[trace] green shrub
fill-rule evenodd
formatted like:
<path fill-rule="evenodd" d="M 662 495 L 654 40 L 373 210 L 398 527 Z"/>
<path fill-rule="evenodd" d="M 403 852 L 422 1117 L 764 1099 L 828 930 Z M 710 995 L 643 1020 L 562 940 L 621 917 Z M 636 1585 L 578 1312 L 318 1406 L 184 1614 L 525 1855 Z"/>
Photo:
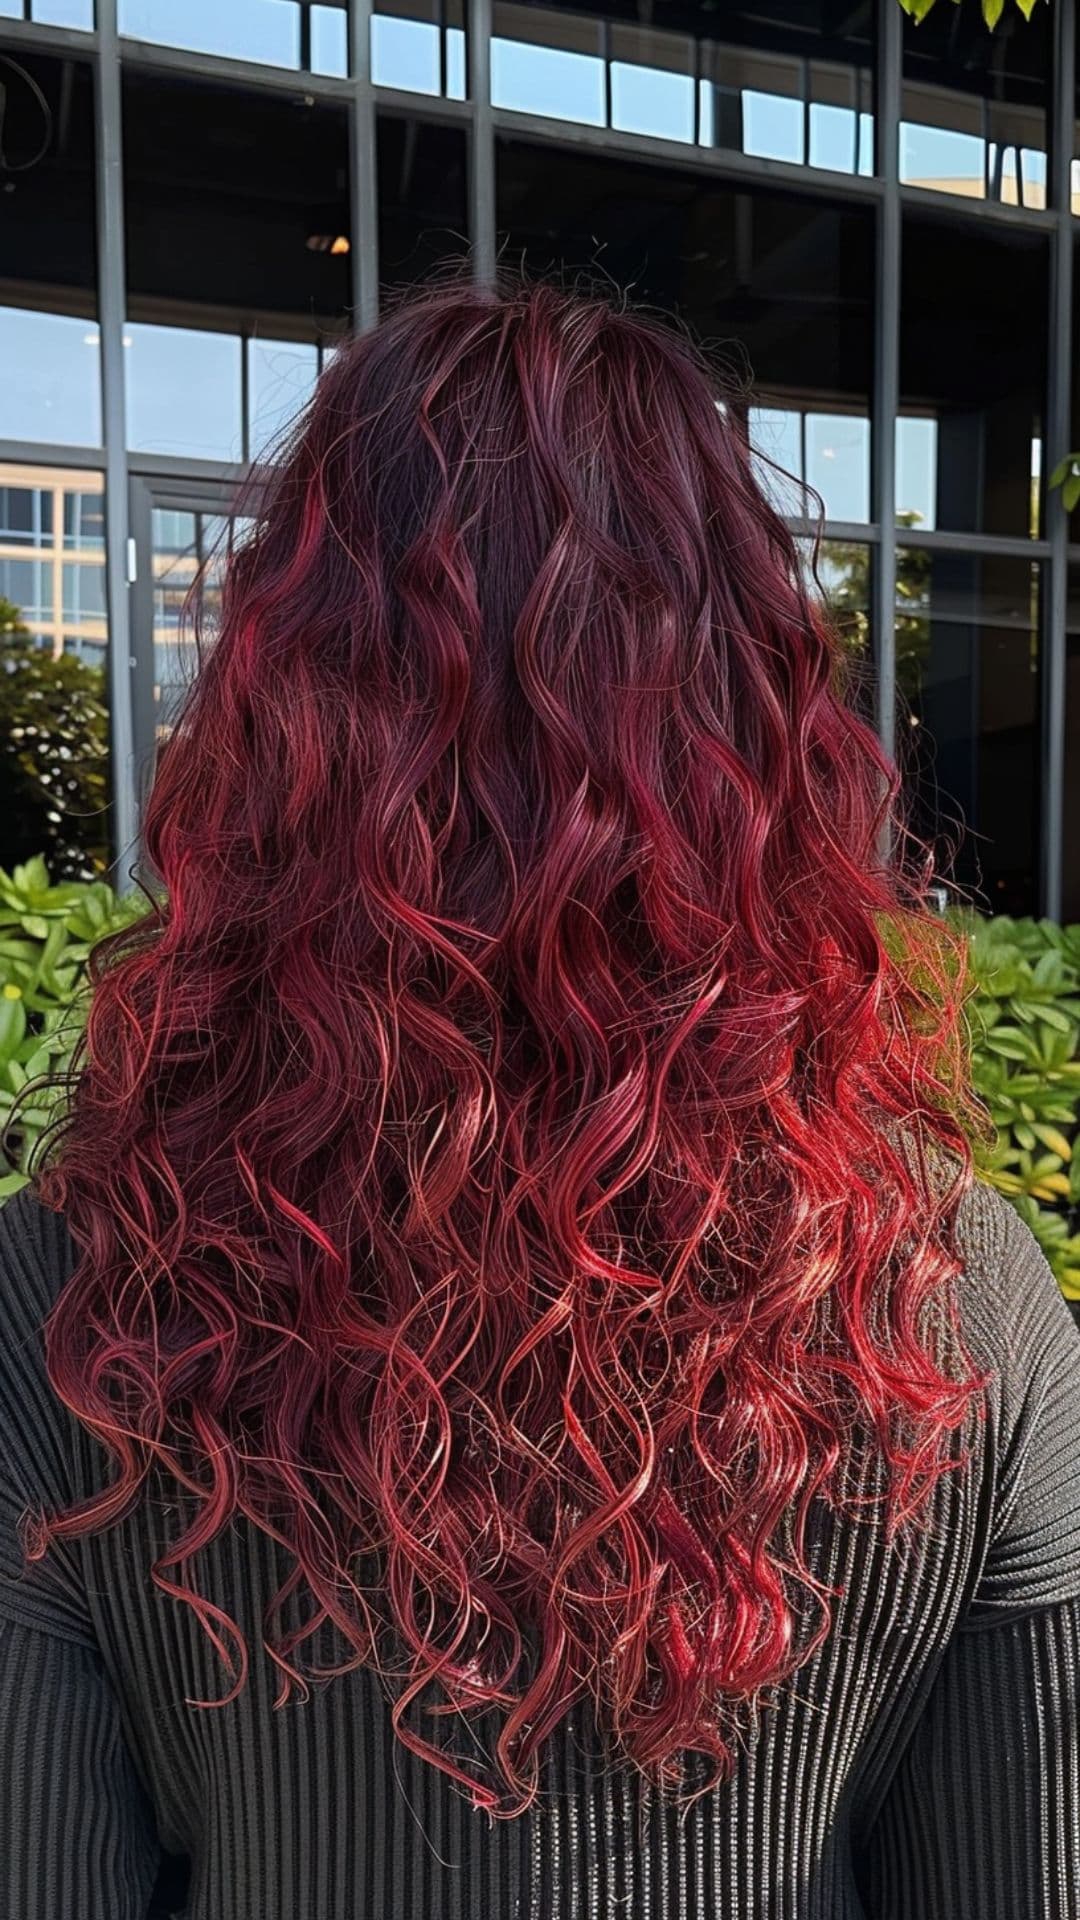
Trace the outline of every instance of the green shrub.
<path fill-rule="evenodd" d="M 9 873 L 0 871 L 0 1200 L 25 1184 L 33 1147 L 54 1113 L 63 1088 L 44 1087 L 37 1098 L 32 1085 L 20 1101 L 14 1123 L 10 1125 L 13 1103 L 29 1084 L 66 1068 L 86 1014 L 86 961 L 92 946 L 102 935 L 128 923 L 148 908 L 142 893 L 121 898 L 103 881 L 51 884 L 44 860 L 37 856 Z"/>
<path fill-rule="evenodd" d="M 986 1178 L 1012 1201 L 1039 1241 L 1067 1297 L 1080 1300 L 1080 1151 L 1076 1151 L 1077 1109 L 1080 1104 L 1080 925 L 1060 926 L 1048 920 L 993 918 L 967 914 L 952 916 L 967 935 L 974 992 L 968 1004 L 976 1088 L 988 1107 L 997 1136 L 989 1151 L 977 1151 L 977 1162 Z"/>
<path fill-rule="evenodd" d="M 1049 921 L 988 919 L 965 913 L 952 918 L 967 937 L 973 988 L 968 1007 L 976 1086 L 996 1126 L 994 1146 L 976 1151 L 981 1173 L 1009 1198 L 1033 1229 L 1066 1295 L 1080 1300 L 1080 1150 L 1074 1152 L 1080 1103 L 1080 925 L 1061 927 Z M 0 1199 L 24 1185 L 34 1145 L 56 1110 L 63 1088 L 24 1093 L 28 1083 L 64 1071 L 86 1015 L 86 959 L 94 942 L 147 910 L 143 894 L 119 897 L 103 882 L 51 885 L 44 861 L 38 857 L 8 874 L 0 868 L 0 1129 L 7 1128 L 0 1157 Z M 14 1101 L 21 1095 L 14 1123 L 7 1127 Z"/>

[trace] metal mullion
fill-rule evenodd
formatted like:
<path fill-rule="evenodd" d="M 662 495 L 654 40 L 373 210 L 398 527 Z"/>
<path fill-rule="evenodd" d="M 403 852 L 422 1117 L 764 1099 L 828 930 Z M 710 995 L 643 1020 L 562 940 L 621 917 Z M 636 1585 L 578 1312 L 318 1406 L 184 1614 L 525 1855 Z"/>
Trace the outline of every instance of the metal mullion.
<path fill-rule="evenodd" d="M 116 0 L 96 0 L 98 57 L 94 63 L 95 103 L 95 177 L 98 278 L 98 323 L 100 339 L 105 482 L 106 594 L 109 627 L 107 652 L 110 720 L 110 754 L 116 885 L 123 892 L 131 886 L 127 860 L 137 854 L 138 822 L 134 730 L 133 660 L 129 598 L 129 513 L 126 437 L 124 342 L 126 292 L 125 275 L 121 79 Z"/>
<path fill-rule="evenodd" d="M 235 487 L 243 483 L 251 470 L 244 462 L 231 463 L 203 459 L 197 456 L 161 455 L 139 450 L 129 456 L 127 466 L 131 477 L 144 478 L 155 485 L 176 483 L 194 486 L 223 485 Z"/>
<path fill-rule="evenodd" d="M 1051 919 L 1061 918 L 1063 885 L 1067 654 L 1068 518 L 1059 495 L 1051 496 L 1045 482 L 1055 466 L 1071 449 L 1071 362 L 1074 231 L 1071 210 L 1071 172 L 1075 110 L 1076 27 L 1073 6 L 1055 6 L 1048 178 L 1048 202 L 1054 217 L 1051 251 L 1047 410 L 1043 460 L 1044 523 L 1049 542 L 1049 559 L 1040 601 L 1042 636 L 1040 679 L 1042 737 L 1039 846 L 1040 912 Z"/>
<path fill-rule="evenodd" d="M 469 226 L 474 280 L 481 286 L 492 285 L 496 270 L 496 213 L 494 115 L 491 103 L 492 0 L 468 0 L 467 21 L 467 54 L 471 93 L 469 149 Z"/>
<path fill-rule="evenodd" d="M 823 542 L 838 542 L 876 546 L 878 541 L 878 529 L 876 523 L 832 521 L 826 519 L 821 526 L 821 538 Z M 814 538 L 818 531 L 818 522 L 806 516 L 792 515 L 785 517 L 785 522 L 792 535 L 798 538 Z"/>
<path fill-rule="evenodd" d="M 1048 539 L 1035 539 L 1018 536 L 986 534 L 936 528 L 932 530 L 914 527 L 898 530 L 898 545 L 905 548 L 918 547 L 933 552 L 945 552 L 977 557 L 1004 557 L 1033 561 L 1047 558 L 1052 550 Z"/>
<path fill-rule="evenodd" d="M 808 198 L 865 205 L 882 197 L 882 184 L 878 176 L 840 174 L 824 169 L 749 156 L 721 146 L 694 148 L 689 142 L 671 140 L 493 107 L 491 116 L 494 129 L 540 146 L 591 149 L 607 157 L 646 163 L 671 171 L 696 173 L 699 177 L 729 181 L 740 189 L 754 184 Z M 472 0 L 472 5 L 485 5 L 487 0 Z"/>
<path fill-rule="evenodd" d="M 16 465 L 69 467 L 100 472 L 104 466 L 104 447 L 76 447 L 55 443 L 0 439 L 0 463 Z"/>
<path fill-rule="evenodd" d="M 350 261 L 353 299 L 353 330 L 366 331 L 377 322 L 379 298 L 377 148 L 375 92 L 371 76 L 371 30 L 372 0 L 348 0 L 348 31 L 350 78 Z"/>
<path fill-rule="evenodd" d="M 431 94 L 412 93 L 408 89 L 380 85 L 373 90 L 380 116 L 423 120 L 448 126 L 459 126 L 472 120 L 471 107 L 469 101 L 444 98 Z"/>
<path fill-rule="evenodd" d="M 55 54 L 68 54 L 85 58 L 93 53 L 98 44 L 97 30 L 56 27 L 25 19 L 0 19 L 0 27 L 6 45 L 26 52 L 37 51 Z"/>
<path fill-rule="evenodd" d="M 871 422 L 872 515 L 879 528 L 871 598 L 876 678 L 876 723 L 881 741 L 891 758 L 896 746 L 896 659 L 895 640 L 897 539 L 895 481 L 895 447 L 899 397 L 901 270 L 901 208 L 898 172 L 902 74 L 902 13 L 895 0 L 878 0 L 877 31 L 876 166 L 882 189 L 877 215 L 874 302 L 874 376 Z"/>
<path fill-rule="evenodd" d="M 259 92 L 285 92 L 295 97 L 298 91 L 317 100 L 342 102 L 350 97 L 350 82 L 338 76 L 313 74 L 298 67 L 290 68 L 141 41 L 124 36 L 121 45 L 123 67 L 172 72 L 186 79 L 202 79 Z"/>
<path fill-rule="evenodd" d="M 964 225 L 991 227 L 1014 227 L 1027 232 L 1052 232 L 1056 224 L 1053 214 L 1048 211 L 988 199 L 978 200 L 905 183 L 900 186 L 901 205 Z"/>

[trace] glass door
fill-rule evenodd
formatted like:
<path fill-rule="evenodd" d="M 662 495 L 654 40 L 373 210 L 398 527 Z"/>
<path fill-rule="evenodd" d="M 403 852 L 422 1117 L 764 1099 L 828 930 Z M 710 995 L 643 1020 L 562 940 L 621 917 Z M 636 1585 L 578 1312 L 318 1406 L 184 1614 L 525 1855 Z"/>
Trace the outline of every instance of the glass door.
<path fill-rule="evenodd" d="M 158 745 L 167 738 L 207 648 L 213 644 L 220 608 L 222 578 L 231 548 L 252 523 L 235 509 L 236 487 L 226 482 L 138 479 L 131 480 L 133 693 L 136 770 L 140 805 L 148 786 Z"/>

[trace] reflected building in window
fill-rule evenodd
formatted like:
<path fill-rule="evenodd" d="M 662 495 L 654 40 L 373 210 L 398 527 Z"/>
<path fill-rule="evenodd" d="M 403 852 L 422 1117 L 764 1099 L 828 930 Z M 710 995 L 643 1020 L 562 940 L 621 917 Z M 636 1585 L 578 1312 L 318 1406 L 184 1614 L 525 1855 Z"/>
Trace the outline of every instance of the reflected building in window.
<path fill-rule="evenodd" d="M 46 466 L 0 463 L 0 597 L 14 608 L 33 637 L 56 658 L 67 652 L 101 668 L 107 639 L 103 475 Z"/>

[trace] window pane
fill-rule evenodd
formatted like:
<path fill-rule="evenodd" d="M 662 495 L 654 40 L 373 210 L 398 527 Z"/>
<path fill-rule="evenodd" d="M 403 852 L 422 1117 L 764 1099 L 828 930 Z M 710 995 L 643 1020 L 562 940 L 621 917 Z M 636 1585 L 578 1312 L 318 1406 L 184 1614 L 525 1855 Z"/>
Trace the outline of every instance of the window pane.
<path fill-rule="evenodd" d="M 804 415 L 796 410 L 764 406 L 751 406 L 748 411 L 748 436 L 755 456 L 754 465 L 759 482 L 775 508 L 786 516 L 802 517 L 807 511 L 803 446 Z"/>
<path fill-rule="evenodd" d="M 0 561 L 0 597 L 20 611 L 24 619 L 37 625 L 49 619 L 51 611 L 50 573 L 40 560 L 4 557 Z"/>
<path fill-rule="evenodd" d="M 100 535 L 103 479 L 100 474 L 40 466 L 0 465 L 0 784 L 5 800 L 0 812 L 0 865 L 8 869 L 38 853 L 44 856 L 54 878 L 91 877 L 103 872 L 109 861 L 108 748 L 104 550 Z M 65 529 L 81 523 L 84 501 L 97 503 L 86 519 L 97 531 L 80 546 L 78 564 L 72 565 Z"/>
<path fill-rule="evenodd" d="M 870 517 L 870 427 L 868 418 L 838 413 L 809 412 L 806 417 L 806 476 L 808 484 L 822 499 L 827 519 L 851 522 L 867 522 Z"/>
<path fill-rule="evenodd" d="M 298 94 L 251 90 L 132 69 L 124 73 L 126 242 L 132 369 L 131 446 L 231 461 L 259 452 L 305 396 L 304 367 L 313 372 L 318 345 L 344 332 L 351 299 L 348 123 L 345 109 Z M 242 420 L 243 336 L 252 336 L 250 418 Z"/>
<path fill-rule="evenodd" d="M 648 136 L 691 142 L 695 140 L 695 108 L 697 85 L 694 75 L 694 43 L 685 36 L 640 29 L 615 28 L 611 40 L 626 42 L 625 57 L 610 59 L 611 127 Z"/>
<path fill-rule="evenodd" d="M 0 543 L 5 549 L 15 546 L 39 546 L 52 543 L 52 492 L 27 485 L 1 484 L 0 489 Z"/>
<path fill-rule="evenodd" d="M 106 610 L 104 567 L 91 564 L 65 562 L 63 569 L 63 609 L 65 620 L 77 623 L 98 617 L 104 618 Z"/>
<path fill-rule="evenodd" d="M 908 545 L 898 555 L 896 643 L 899 754 L 914 830 L 933 847 L 938 870 L 972 893 L 977 906 L 999 912 L 1025 914 L 1036 910 L 1039 772 L 1038 683 L 1038 568 L 1022 560 L 934 552 Z"/>
<path fill-rule="evenodd" d="M 853 0 L 840 17 L 830 0 L 807 0 L 798 8 L 779 9 L 760 0 L 732 0 L 722 8 L 676 0 L 636 22 L 621 4 L 568 7 L 500 3 L 493 8 L 492 97 L 496 107 L 683 142 L 728 147 L 749 154 L 848 173 L 872 171 L 872 10 L 868 0 Z"/>
<path fill-rule="evenodd" d="M 239 462 L 243 455 L 241 408 L 241 342 L 233 336 L 178 328 L 131 323 L 126 330 L 128 442 L 131 449 Z"/>
<path fill-rule="evenodd" d="M 718 42 L 703 50 L 703 68 L 712 83 L 708 101 L 712 143 L 752 155 L 841 172 L 866 174 L 873 171 L 873 9 L 864 2 L 839 10 L 824 0 L 782 9 L 759 0 L 744 0 L 713 15 Z M 709 143 L 709 128 L 703 125 L 702 139 Z M 695 10 L 708 20 L 708 9 Z"/>
<path fill-rule="evenodd" d="M 1038 530 L 1038 449 L 1045 403 L 1048 257 L 1045 237 L 1015 230 L 1006 233 L 910 213 L 904 219 L 900 343 L 901 406 L 905 416 L 897 433 L 898 512 L 920 515 L 915 524 L 1023 537 Z"/>
<path fill-rule="evenodd" d="M 248 342 L 249 446 L 252 459 L 264 455 L 309 399 L 317 377 L 318 352 L 314 345 L 283 341 L 255 340 Z"/>
<path fill-rule="evenodd" d="M 99 338 L 96 324 L 60 314 L 0 306 L 0 361 L 9 374 L 4 383 L 4 438 L 84 446 L 98 446 L 102 440 L 99 364 Z"/>
<path fill-rule="evenodd" d="M 23 48 L 2 74 L 3 216 L 0 249 L 0 366 L 3 370 L 2 434 L 6 438 L 93 447 L 101 443 L 100 356 L 96 311 L 93 97 L 91 69 L 81 61 L 54 58 Z"/>
<path fill-rule="evenodd" d="M 377 122 L 377 158 L 379 189 L 379 276 L 385 285 L 406 284 L 423 278 L 442 261 L 464 255 L 468 222 L 466 199 L 466 147 L 464 131 L 380 113 Z"/>
<path fill-rule="evenodd" d="M 987 31 L 979 8 L 937 7 L 917 25 L 905 17 L 902 118 L 900 134 L 900 179 L 928 190 L 1039 208 L 1046 205 L 1046 103 L 1051 64 L 1052 9 L 1038 5 L 1027 23 L 1017 9 L 1009 5 L 994 35 Z"/>
<path fill-rule="evenodd" d="M 155 510 L 152 516 L 154 600 L 153 632 L 155 720 L 159 738 L 170 729 L 198 664 L 194 639 L 185 629 L 183 618 L 189 595 L 200 565 L 197 514 Z"/>
<path fill-rule="evenodd" d="M 73 485 L 65 488 L 62 501 L 63 521 L 63 538 L 65 547 L 85 550 L 103 550 L 105 541 L 104 494 Z"/>
<path fill-rule="evenodd" d="M 628 287 L 634 299 L 677 313 L 702 337 L 718 344 L 738 383 L 749 370 L 757 386 L 747 425 L 752 445 L 794 477 L 794 483 L 759 467 L 764 483 L 786 513 L 806 512 L 800 481 L 819 489 L 832 519 L 866 520 L 869 508 L 869 428 L 872 351 L 873 215 L 862 207 L 843 210 L 790 194 L 745 189 L 665 168 L 502 137 L 497 142 L 497 222 L 504 259 L 539 275 L 595 276 L 603 286 Z"/>
<path fill-rule="evenodd" d="M 69 27 L 91 31 L 94 25 L 94 0 L 32 0 L 31 16 L 34 21 L 43 24 Z"/>
<path fill-rule="evenodd" d="M 937 421 L 933 415 L 919 416 L 908 414 L 897 418 L 895 447 L 896 473 L 895 481 L 897 522 L 906 527 L 933 529 L 937 527 L 937 470 L 938 466 Z"/>
<path fill-rule="evenodd" d="M 339 77 L 345 77 L 348 71 L 347 14 L 343 5 L 331 6 L 314 4 L 309 7 L 311 44 L 310 66 L 313 73 Z"/>
<path fill-rule="evenodd" d="M 122 34 L 150 42 L 186 48 L 193 51 L 293 68 L 300 64 L 300 8 L 295 0 L 229 0 L 224 6 L 220 0 L 119 0 L 119 29 Z"/>
<path fill-rule="evenodd" d="M 196 630 L 203 645 L 213 644 L 219 612 L 222 579 L 232 544 L 243 540 L 251 525 L 246 519 L 198 509 L 190 511 L 155 508 L 152 514 L 153 640 L 154 676 L 151 691 L 153 739 L 161 741 L 172 728 L 199 666 Z"/>
<path fill-rule="evenodd" d="M 494 106 L 596 126 L 606 124 L 605 87 L 602 26 L 596 17 L 537 6 L 495 4 L 493 10 L 493 36 L 491 48 L 491 95 Z"/>
<path fill-rule="evenodd" d="M 373 84 L 415 92 L 458 98 L 465 98 L 465 20 L 462 0 L 381 0 L 371 18 L 370 39 Z"/>

